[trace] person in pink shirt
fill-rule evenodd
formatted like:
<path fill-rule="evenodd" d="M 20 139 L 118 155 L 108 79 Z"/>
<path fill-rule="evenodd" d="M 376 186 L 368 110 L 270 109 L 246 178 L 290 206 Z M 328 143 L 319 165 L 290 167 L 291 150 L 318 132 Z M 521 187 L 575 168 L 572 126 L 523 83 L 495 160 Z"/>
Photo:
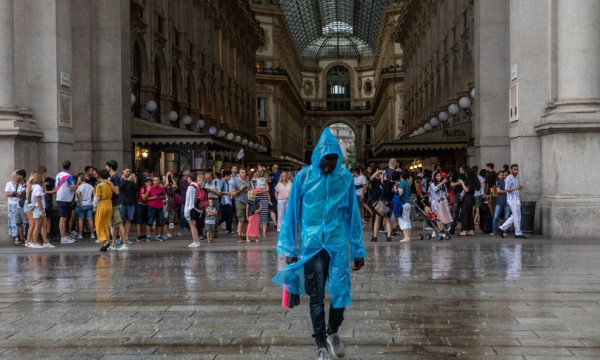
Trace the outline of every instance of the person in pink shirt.
<path fill-rule="evenodd" d="M 147 224 L 148 228 L 148 233 L 150 233 L 150 228 L 155 224 L 155 239 L 161 241 L 166 241 L 162 235 L 162 231 L 164 218 L 164 213 L 163 211 L 164 205 L 163 201 L 166 196 L 165 188 L 160 185 L 160 177 L 153 177 L 153 184 L 149 191 L 145 194 L 145 198 L 148 208 L 148 220 Z"/>

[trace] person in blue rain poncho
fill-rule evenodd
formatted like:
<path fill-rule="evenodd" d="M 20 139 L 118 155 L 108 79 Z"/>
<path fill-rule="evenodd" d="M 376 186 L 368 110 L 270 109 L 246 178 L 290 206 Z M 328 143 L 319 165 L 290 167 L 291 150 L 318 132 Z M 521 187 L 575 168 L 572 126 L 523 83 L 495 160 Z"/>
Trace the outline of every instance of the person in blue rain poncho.
<path fill-rule="evenodd" d="M 349 256 L 354 259 L 354 270 L 358 270 L 363 266 L 366 254 L 363 243 L 362 223 L 356 198 L 352 173 L 342 166 L 343 155 L 338 141 L 326 127 L 315 147 L 311 160 L 312 164 L 301 170 L 294 179 L 277 246 L 278 254 L 286 257 L 287 267 L 274 276 L 273 281 L 293 294 L 310 295 L 310 313 L 313 326 L 313 333 L 318 349 L 318 360 L 329 359 L 328 345 L 336 356 L 341 357 L 345 356 L 345 349 L 338 335 L 338 330 L 342 322 L 345 307 L 351 305 Z M 328 326 L 325 326 L 325 309 L 324 305 L 325 291 L 331 292 L 331 299 Z M 300 235 L 300 251 L 297 250 L 297 239 Z M 348 249 L 350 243 L 350 255 Z"/>

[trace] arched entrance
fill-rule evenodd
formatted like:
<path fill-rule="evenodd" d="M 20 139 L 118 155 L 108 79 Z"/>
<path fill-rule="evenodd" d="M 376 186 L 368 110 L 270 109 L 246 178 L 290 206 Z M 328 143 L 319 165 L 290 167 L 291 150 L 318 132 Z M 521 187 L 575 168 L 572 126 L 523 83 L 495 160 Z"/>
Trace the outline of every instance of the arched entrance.
<path fill-rule="evenodd" d="M 343 164 L 349 168 L 357 165 L 356 138 L 354 130 L 348 125 L 342 122 L 336 122 L 327 126 L 334 136 L 336 137 L 344 155 L 344 159 Z"/>

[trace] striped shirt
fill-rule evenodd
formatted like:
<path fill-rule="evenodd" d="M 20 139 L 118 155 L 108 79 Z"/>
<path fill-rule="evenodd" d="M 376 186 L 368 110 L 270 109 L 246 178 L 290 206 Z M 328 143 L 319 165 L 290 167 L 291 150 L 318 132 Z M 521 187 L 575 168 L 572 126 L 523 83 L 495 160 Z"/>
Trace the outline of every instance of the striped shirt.
<path fill-rule="evenodd" d="M 511 173 L 505 180 L 505 189 L 507 190 L 518 186 L 519 184 L 518 178 L 517 180 Z M 518 190 L 513 190 L 515 191 L 508 192 L 507 195 L 507 200 L 509 201 L 520 200 L 520 191 Z"/>

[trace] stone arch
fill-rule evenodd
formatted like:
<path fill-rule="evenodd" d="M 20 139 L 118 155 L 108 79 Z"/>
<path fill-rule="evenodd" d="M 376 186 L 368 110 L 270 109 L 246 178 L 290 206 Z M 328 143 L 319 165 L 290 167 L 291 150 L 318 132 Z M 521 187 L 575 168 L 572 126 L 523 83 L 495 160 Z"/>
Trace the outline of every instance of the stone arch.
<path fill-rule="evenodd" d="M 161 94 L 164 94 L 170 92 L 164 87 L 168 85 L 167 69 L 168 69 L 166 61 L 164 55 L 161 51 L 157 51 L 155 56 L 154 63 L 155 64 L 154 68 L 154 72 L 158 71 L 158 74 L 154 73 L 154 85 Z M 156 83 L 157 78 L 159 80 L 159 84 Z"/>
<path fill-rule="evenodd" d="M 462 76 L 461 87 L 460 91 L 467 91 L 469 88 L 470 82 L 474 82 L 474 77 L 473 60 L 471 51 L 465 46 L 463 50 L 464 52 L 462 59 L 461 74 Z"/>
<path fill-rule="evenodd" d="M 197 100 L 198 99 L 194 77 L 191 72 L 189 72 L 187 78 L 187 82 L 186 87 L 187 85 L 186 93 L 187 97 L 186 101 L 190 104 L 189 105 L 190 110 L 194 110 L 199 108 Z"/>
<path fill-rule="evenodd" d="M 450 84 L 451 88 L 448 94 L 448 98 L 452 98 L 456 97 L 456 93 L 460 91 L 461 78 L 462 78 L 460 71 L 460 63 L 458 58 L 458 54 L 452 56 L 453 59 L 452 64 L 452 73 L 451 80 Z"/>
<path fill-rule="evenodd" d="M 148 58 L 148 53 L 145 41 L 142 35 L 138 33 L 133 39 L 133 46 L 131 47 L 131 51 L 132 66 L 133 68 L 134 60 L 136 51 L 139 51 L 140 70 L 141 74 L 140 83 L 143 85 L 147 85 L 151 83 L 151 73 Z M 134 75 L 132 72 L 132 78 Z"/>
<path fill-rule="evenodd" d="M 354 133 L 355 137 L 356 138 L 357 138 L 359 133 L 356 124 L 355 124 L 351 121 L 344 118 L 333 118 L 324 123 L 320 130 L 320 132 L 317 138 L 319 137 L 323 130 L 331 125 L 338 123 L 342 123 L 350 127 Z"/>
<path fill-rule="evenodd" d="M 257 136 L 258 140 L 257 140 L 259 144 L 263 145 L 267 148 L 266 155 L 271 155 L 271 152 L 273 141 L 272 137 L 268 134 L 261 134 Z"/>
<path fill-rule="evenodd" d="M 171 69 L 171 87 L 169 92 L 174 97 L 174 101 L 179 102 L 183 102 L 184 89 L 183 85 L 183 81 L 184 75 L 178 62 L 175 60 Z"/>

